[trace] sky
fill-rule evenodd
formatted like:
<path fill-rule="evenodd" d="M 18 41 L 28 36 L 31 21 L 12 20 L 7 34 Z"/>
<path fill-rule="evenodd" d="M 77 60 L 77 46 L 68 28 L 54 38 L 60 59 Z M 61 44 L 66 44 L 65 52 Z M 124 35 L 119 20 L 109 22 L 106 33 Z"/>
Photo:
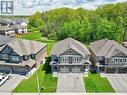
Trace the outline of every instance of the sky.
<path fill-rule="evenodd" d="M 31 15 L 37 11 L 45 11 L 57 8 L 65 7 L 72 8 L 76 9 L 77 8 L 81 7 L 87 9 L 95 9 L 99 6 L 106 4 L 112 3 L 123 2 L 127 2 L 127 0 L 13 0 L 14 2 L 14 15 Z"/>

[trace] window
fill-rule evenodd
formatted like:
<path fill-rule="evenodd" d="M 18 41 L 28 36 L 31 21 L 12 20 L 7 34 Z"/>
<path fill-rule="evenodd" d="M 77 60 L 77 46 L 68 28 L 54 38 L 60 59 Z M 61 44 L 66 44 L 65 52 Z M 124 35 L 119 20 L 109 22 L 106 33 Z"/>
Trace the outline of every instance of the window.
<path fill-rule="evenodd" d="M 79 62 L 80 61 L 80 57 L 75 57 L 74 60 L 75 62 Z"/>
<path fill-rule="evenodd" d="M 12 61 L 19 61 L 19 57 L 17 56 L 12 56 Z"/>
<path fill-rule="evenodd" d="M 70 49 L 69 53 L 72 54 L 72 51 Z"/>
<path fill-rule="evenodd" d="M 31 59 L 35 59 L 35 55 L 33 54 L 31 54 Z"/>
<path fill-rule="evenodd" d="M 23 60 L 28 60 L 28 56 L 23 56 Z"/>
<path fill-rule="evenodd" d="M 62 62 L 66 62 L 67 60 L 67 58 L 66 57 L 62 57 Z"/>
<path fill-rule="evenodd" d="M 2 54 L 1 58 L 2 56 L 2 59 L 8 59 L 8 55 L 6 54 Z"/>

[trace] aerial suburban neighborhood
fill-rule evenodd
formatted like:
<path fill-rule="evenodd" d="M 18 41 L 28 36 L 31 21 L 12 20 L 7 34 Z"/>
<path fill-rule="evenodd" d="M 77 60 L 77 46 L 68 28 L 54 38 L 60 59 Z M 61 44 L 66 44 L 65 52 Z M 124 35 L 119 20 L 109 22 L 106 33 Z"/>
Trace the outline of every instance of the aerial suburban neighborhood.
<path fill-rule="evenodd" d="M 126 95 L 127 91 L 127 29 L 127 0 L 112 0 L 114 1 L 106 0 L 67 0 L 31 0 L 33 1 L 27 0 L 14 0 L 13 2 L 7 1 L 0 2 L 0 68 L 0 95 L 51 95 L 59 94 L 62 95 L 88 95 L 86 94 L 95 95 L 113 95 L 121 94 Z M 7 7 L 8 3 L 10 7 L 3 8 L 3 2 Z M 10 13 L 12 10 L 12 14 Z"/>
<path fill-rule="evenodd" d="M 0 19 L 0 34 L 3 35 L 12 37 L 16 37 L 16 35 L 23 34 L 28 32 L 27 29 L 27 25 L 28 21 L 25 19 L 26 20 L 22 19 L 17 19 L 13 20 L 5 19 Z"/>

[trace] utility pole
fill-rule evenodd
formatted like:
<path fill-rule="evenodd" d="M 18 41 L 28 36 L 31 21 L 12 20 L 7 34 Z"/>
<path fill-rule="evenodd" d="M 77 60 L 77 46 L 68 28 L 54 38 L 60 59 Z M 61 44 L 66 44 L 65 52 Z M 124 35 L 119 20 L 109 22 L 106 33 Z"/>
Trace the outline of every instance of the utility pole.
<path fill-rule="evenodd" d="M 36 73 L 37 85 L 38 91 L 38 95 L 40 95 L 40 88 L 38 75 L 37 68 L 37 61 L 36 63 Z"/>

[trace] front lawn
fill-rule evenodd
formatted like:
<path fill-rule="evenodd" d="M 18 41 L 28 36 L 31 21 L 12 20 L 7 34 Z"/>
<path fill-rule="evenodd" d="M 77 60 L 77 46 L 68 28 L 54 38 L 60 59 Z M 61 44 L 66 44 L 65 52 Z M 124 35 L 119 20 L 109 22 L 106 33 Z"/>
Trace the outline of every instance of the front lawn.
<path fill-rule="evenodd" d="M 51 70 L 49 64 L 50 60 L 52 59 L 50 58 L 49 57 L 44 65 L 40 65 L 39 69 L 38 70 L 38 74 L 40 86 L 40 92 L 56 92 L 57 84 L 57 79 L 58 81 L 57 77 L 52 77 Z M 24 79 L 16 88 L 13 92 L 17 92 L 16 93 L 18 92 L 23 93 L 21 92 L 28 93 L 26 92 L 31 93 L 33 92 L 33 93 L 38 91 L 37 89 L 37 85 L 36 74 L 35 72 L 29 79 Z M 44 87 L 44 89 L 41 88 Z"/>
<path fill-rule="evenodd" d="M 93 74 L 89 73 L 87 78 L 86 76 L 84 79 L 85 87 L 87 92 L 115 92 L 111 85 L 107 79 L 108 78 L 102 77 L 98 74 Z"/>

